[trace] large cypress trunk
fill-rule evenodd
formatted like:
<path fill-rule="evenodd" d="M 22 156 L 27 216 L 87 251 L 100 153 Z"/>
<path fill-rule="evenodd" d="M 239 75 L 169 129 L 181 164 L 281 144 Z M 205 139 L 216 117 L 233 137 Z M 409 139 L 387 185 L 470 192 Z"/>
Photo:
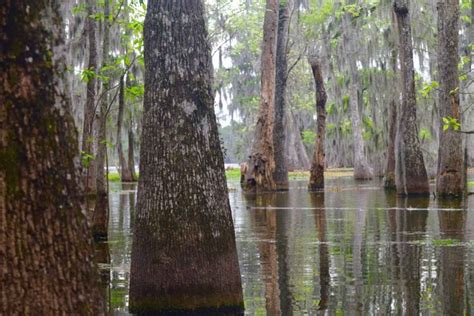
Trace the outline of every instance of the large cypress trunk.
<path fill-rule="evenodd" d="M 315 83 L 316 91 L 316 101 L 317 123 L 317 133 L 314 153 L 311 167 L 310 178 L 308 188 L 310 190 L 316 190 L 324 188 L 325 151 L 324 150 L 325 141 L 326 113 L 325 104 L 326 106 L 327 97 L 322 74 L 320 62 L 315 58 L 310 58 L 309 62 L 311 66 Z"/>
<path fill-rule="evenodd" d="M 459 36 L 459 1 L 455 0 L 438 1 L 437 7 L 438 13 L 438 71 L 440 84 L 439 99 L 439 106 L 438 106 L 440 118 L 451 117 L 456 119 L 461 123 L 461 115 L 459 97 L 459 76 L 458 72 L 459 54 L 458 50 Z M 437 181 L 437 194 L 443 196 L 462 196 L 465 190 L 463 135 L 451 129 L 443 131 L 443 124 L 440 124 L 438 158 Z"/>
<path fill-rule="evenodd" d="M 140 175 L 138 189 L 138 206 L 134 226 L 130 287 L 130 311 L 136 313 L 175 310 L 234 308 L 240 310 L 244 307 L 233 225 L 224 171 L 224 164 L 213 106 L 214 96 L 212 85 L 212 63 L 204 17 L 204 4 L 200 1 L 153 0 L 148 2 L 144 33 L 145 45 L 145 87 L 143 128 L 140 155 Z"/>
<path fill-rule="evenodd" d="M 278 17 L 278 0 L 267 0 L 263 28 L 263 41 L 261 57 L 261 80 L 260 103 L 254 139 L 248 165 L 249 166 L 244 187 L 245 190 L 262 191 L 271 191 L 277 189 L 273 177 L 273 173 L 275 169 L 273 138 L 273 132 L 275 97 L 276 53 Z"/>
<path fill-rule="evenodd" d="M 413 54 L 409 8 L 409 2 L 406 0 L 395 0 L 393 6 L 397 19 L 399 38 L 399 51 L 401 70 L 402 101 L 398 113 L 398 122 L 396 148 L 396 181 L 397 193 L 401 195 L 409 195 L 416 194 L 429 195 L 429 186 L 427 174 L 420 145 L 416 115 L 416 96 L 414 74 Z"/>
<path fill-rule="evenodd" d="M 81 147 L 83 159 L 83 175 L 82 175 L 85 188 L 86 194 L 96 194 L 96 163 L 95 159 L 96 151 L 94 137 L 94 128 L 95 122 L 97 82 L 96 77 L 92 75 L 88 79 L 86 87 L 86 101 L 84 111 L 84 115 L 82 141 L 82 147 Z M 97 59 L 96 30 L 97 26 L 96 22 L 91 16 L 94 12 L 95 5 L 95 0 L 88 0 L 87 3 L 88 8 L 87 10 L 86 29 L 89 47 L 88 66 L 88 70 L 97 73 Z"/>
<path fill-rule="evenodd" d="M 90 233 L 84 213 L 83 194 L 78 171 L 78 144 L 73 119 L 70 113 L 70 102 L 67 96 L 66 80 L 62 77 L 66 72 L 64 61 L 63 24 L 59 13 L 60 1 L 46 1 L 8 0 L 1 3 L 0 11 L 0 105 L 0 315 L 70 315 L 74 314 L 89 315 L 104 314 L 104 306 L 99 289 L 98 272 L 94 263 Z"/>
<path fill-rule="evenodd" d="M 286 133 L 285 125 L 286 111 L 286 93 L 288 70 L 287 49 L 290 15 L 290 9 L 293 7 L 292 0 L 280 1 L 278 27 L 276 55 L 276 78 L 275 101 L 275 120 L 273 130 L 273 135 L 275 162 L 275 170 L 273 174 L 273 179 L 278 190 L 288 190 L 288 170 L 285 151 Z"/>

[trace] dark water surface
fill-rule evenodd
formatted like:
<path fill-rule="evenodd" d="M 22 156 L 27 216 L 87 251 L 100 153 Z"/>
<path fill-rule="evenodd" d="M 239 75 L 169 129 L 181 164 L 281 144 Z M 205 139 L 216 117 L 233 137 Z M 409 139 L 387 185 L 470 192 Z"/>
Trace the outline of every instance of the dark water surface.
<path fill-rule="evenodd" d="M 290 192 L 270 194 L 258 197 L 246 196 L 241 192 L 237 182 L 229 182 L 231 203 L 235 225 L 246 310 L 247 315 L 288 315 L 397 314 L 458 315 L 471 314 L 474 308 L 474 195 L 463 201 L 445 201 L 430 199 L 402 199 L 384 192 L 379 181 L 355 183 L 351 178 L 327 179 L 325 193 L 307 193 L 305 181 L 292 181 Z M 105 246 L 103 258 L 110 256 L 110 264 L 102 264 L 104 282 L 111 285 L 107 289 L 110 305 L 116 315 L 127 314 L 128 288 L 134 207 L 136 200 L 136 185 L 111 184 L 111 207 L 109 255 Z"/>

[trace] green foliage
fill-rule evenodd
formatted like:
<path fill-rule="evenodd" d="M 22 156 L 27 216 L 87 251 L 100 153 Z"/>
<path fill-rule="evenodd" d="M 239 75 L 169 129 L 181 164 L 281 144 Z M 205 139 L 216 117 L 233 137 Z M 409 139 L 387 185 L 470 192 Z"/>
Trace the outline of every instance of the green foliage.
<path fill-rule="evenodd" d="M 87 5 L 86 3 L 82 3 L 75 6 L 71 9 L 71 11 L 73 15 L 77 15 L 79 14 L 87 11 Z"/>
<path fill-rule="evenodd" d="M 317 135 L 314 131 L 310 130 L 304 130 L 302 133 L 302 140 L 303 144 L 307 146 L 311 146 L 314 145 L 315 141 L 315 139 Z"/>
<path fill-rule="evenodd" d="M 459 131 L 461 127 L 461 125 L 459 121 L 457 119 L 450 116 L 448 116 L 442 118 L 443 124 L 443 131 L 446 131 L 451 128 L 451 129 L 455 131 Z"/>
<path fill-rule="evenodd" d="M 421 128 L 419 134 L 420 139 L 423 143 L 423 141 L 428 141 L 432 139 L 432 137 L 431 133 L 428 129 L 424 128 Z"/>
<path fill-rule="evenodd" d="M 421 90 L 418 92 L 425 98 L 426 98 L 431 95 L 430 94 L 432 90 L 437 88 L 439 87 L 439 83 L 436 81 L 432 81 L 431 83 L 427 83 L 423 82 L 423 86 Z"/>
<path fill-rule="evenodd" d="M 348 95 L 344 95 L 342 98 L 343 104 L 343 112 L 346 112 L 348 110 L 349 106 L 350 97 Z"/>
<path fill-rule="evenodd" d="M 435 247 L 444 247 L 455 246 L 459 246 L 461 243 L 461 241 L 456 239 L 434 239 L 432 242 Z"/>
<path fill-rule="evenodd" d="M 95 159 L 95 156 L 90 153 L 84 152 L 86 151 L 81 151 L 81 160 L 82 166 L 84 166 L 86 168 L 90 165 L 91 161 Z"/>
<path fill-rule="evenodd" d="M 126 99 L 131 100 L 129 101 L 134 101 L 138 99 L 141 99 L 144 95 L 144 85 L 143 83 L 139 83 L 137 84 L 126 88 L 125 93 Z"/>
<path fill-rule="evenodd" d="M 121 178 L 119 173 L 117 172 L 109 172 L 108 175 L 108 180 L 112 182 L 121 182 Z"/>
<path fill-rule="evenodd" d="M 81 80 L 86 83 L 90 81 L 91 79 L 95 77 L 95 72 L 91 69 L 84 69 L 82 72 L 81 76 Z"/>
<path fill-rule="evenodd" d="M 326 109 L 328 116 L 333 115 L 335 113 L 336 109 L 335 103 L 333 102 L 331 102 L 327 107 Z"/>
<path fill-rule="evenodd" d="M 225 175 L 227 180 L 236 180 L 240 179 L 241 174 L 240 173 L 240 169 L 238 168 L 231 168 L 233 169 L 228 169 L 225 171 Z"/>
<path fill-rule="evenodd" d="M 344 119 L 341 123 L 340 128 L 343 135 L 347 136 L 351 134 L 352 132 L 352 124 L 350 120 L 348 119 Z"/>
<path fill-rule="evenodd" d="M 95 20 L 96 21 L 104 22 L 103 21 L 105 20 L 105 16 L 103 12 L 99 12 L 92 14 L 88 17 Z"/>

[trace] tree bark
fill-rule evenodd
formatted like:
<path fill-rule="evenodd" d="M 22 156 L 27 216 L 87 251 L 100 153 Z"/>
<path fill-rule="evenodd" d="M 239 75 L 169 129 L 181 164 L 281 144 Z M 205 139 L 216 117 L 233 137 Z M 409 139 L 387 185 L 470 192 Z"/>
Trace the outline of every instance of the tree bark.
<path fill-rule="evenodd" d="M 391 26 L 391 33 L 393 34 L 393 38 L 390 42 L 392 50 L 391 55 L 390 62 L 393 74 L 393 78 L 392 83 L 394 86 L 392 97 L 389 107 L 389 118 L 388 122 L 389 126 L 387 155 L 387 159 L 384 177 L 384 188 L 388 190 L 396 190 L 396 179 L 395 175 L 396 169 L 396 153 L 395 153 L 397 129 L 397 111 L 399 100 L 399 85 L 397 61 L 398 59 L 398 49 L 396 45 L 395 34 L 397 26 L 396 23 L 396 19 L 392 11 Z"/>
<path fill-rule="evenodd" d="M 462 122 L 459 98 L 459 76 L 458 71 L 459 55 L 458 51 L 459 35 L 459 1 L 453 0 L 445 0 L 437 2 L 438 18 L 438 70 L 440 85 L 440 90 L 438 94 L 439 100 L 439 113 L 440 119 L 447 117 L 452 117 Z M 466 190 L 465 183 L 464 164 L 463 135 L 451 129 L 443 131 L 443 124 L 440 124 L 438 158 L 437 182 L 436 186 L 437 196 L 462 196 Z"/>
<path fill-rule="evenodd" d="M 365 148 L 365 144 L 362 133 L 362 123 L 359 111 L 359 99 L 360 81 L 355 57 L 349 57 L 349 67 L 351 78 L 349 85 L 349 92 L 350 96 L 349 101 L 353 139 L 353 158 L 354 178 L 357 180 L 368 180 L 373 178 L 373 169 L 369 166 L 367 158 L 364 152 Z M 347 12 L 344 18 L 344 23 L 345 33 L 344 40 L 346 49 L 351 50 L 354 55 L 354 47 L 355 47 L 353 30 L 354 26 L 351 22 L 351 14 Z"/>
<path fill-rule="evenodd" d="M 466 23 L 465 27 L 466 31 L 464 37 L 463 49 L 464 57 L 467 61 L 464 65 L 463 72 L 467 74 L 467 80 L 462 81 L 461 86 L 461 92 L 468 92 L 469 85 L 470 85 L 474 78 L 474 74 L 472 70 L 473 52 L 471 48 L 471 44 L 474 43 L 474 0 L 471 0 L 470 20 Z M 474 114 L 473 116 L 474 108 L 470 105 L 472 102 L 473 96 L 469 94 L 464 94 L 464 98 L 462 98 L 461 103 L 464 107 L 463 112 L 463 122 L 461 122 L 462 126 L 474 126 Z M 466 137 L 465 142 L 465 148 L 467 155 L 465 158 L 465 164 L 469 166 L 474 166 L 474 137 Z M 470 134 L 474 134 L 474 131 L 470 131 Z"/>
<path fill-rule="evenodd" d="M 100 105 L 98 124 L 98 136 L 96 140 L 97 144 L 97 155 L 96 162 L 97 170 L 96 172 L 97 200 L 94 211 L 92 221 L 92 232 L 95 240 L 107 240 L 108 230 L 109 209 L 108 198 L 107 181 L 105 169 L 106 165 L 107 145 L 107 138 L 106 125 L 109 103 L 108 89 L 109 85 L 107 80 L 102 80 L 102 97 Z M 110 7 L 110 0 L 104 0 L 104 10 L 102 58 L 102 69 L 107 66 L 109 62 L 110 34 L 110 25 L 109 21 Z"/>
<path fill-rule="evenodd" d="M 317 123 L 317 131 L 315 147 L 311 168 L 310 177 L 308 188 L 310 190 L 315 190 L 324 189 L 325 152 L 324 150 L 325 140 L 326 114 L 325 104 L 326 106 L 327 96 L 324 84 L 320 62 L 315 58 L 310 58 L 309 62 L 311 66 L 316 88 L 316 101 Z"/>
<path fill-rule="evenodd" d="M 132 126 L 130 126 L 128 132 L 128 168 L 131 172 L 132 178 L 132 182 L 136 182 L 137 180 L 137 176 L 135 170 L 135 161 L 134 146 L 135 141 L 134 140 L 134 136 Z"/>
<path fill-rule="evenodd" d="M 134 180 L 128 163 L 123 152 L 122 137 L 123 115 L 125 107 L 125 85 L 124 78 L 123 75 L 120 79 L 119 88 L 120 89 L 119 94 L 119 102 L 117 122 L 117 129 L 116 142 L 117 152 L 119 159 L 120 170 L 121 182 L 133 182 Z"/>
<path fill-rule="evenodd" d="M 273 174 L 273 179 L 275 183 L 277 190 L 288 190 L 289 186 L 288 179 L 288 170 L 285 151 L 286 133 L 285 125 L 286 111 L 286 93 L 288 70 L 287 51 L 287 47 L 289 31 L 290 11 L 293 6 L 293 0 L 280 1 L 279 8 L 278 30 L 276 54 L 276 76 L 275 99 L 275 120 L 273 130 L 273 137 L 275 161 L 275 170 Z"/>
<path fill-rule="evenodd" d="M 138 187 L 138 206 L 134 226 L 130 287 L 130 312 L 135 313 L 153 313 L 162 311 L 229 308 L 243 311 L 243 299 L 233 224 L 224 171 L 224 162 L 219 139 L 214 108 L 214 94 L 212 84 L 212 59 L 205 26 L 203 1 L 150 0 L 148 4 L 144 27 L 145 85 L 143 128 L 140 153 L 140 175 Z"/>
<path fill-rule="evenodd" d="M 409 2 L 406 0 L 394 0 L 393 7 L 396 15 L 399 35 L 399 51 L 401 71 L 402 101 L 398 113 L 396 150 L 396 179 L 397 193 L 401 195 L 429 195 L 429 186 L 427 174 L 420 145 L 416 115 L 416 96 L 414 74 L 413 53 L 409 8 Z"/>
<path fill-rule="evenodd" d="M 396 181 L 395 172 L 396 164 L 395 151 L 395 147 L 397 128 L 397 104 L 394 98 L 390 103 L 389 110 L 389 135 L 387 153 L 387 163 L 385 171 L 384 180 L 384 188 L 391 190 L 396 189 Z"/>
<path fill-rule="evenodd" d="M 44 1 L 8 0 L 3 2 L 0 11 L 0 104 L 0 310 L 1 315 L 73 315 L 103 315 L 105 311 L 99 288 L 97 267 L 94 263 L 90 233 L 85 216 L 83 189 L 80 183 L 77 134 L 70 111 L 71 104 L 66 92 L 67 88 L 65 60 L 64 27 L 60 13 L 61 1 Z"/>
<path fill-rule="evenodd" d="M 86 100 L 84 114 L 82 141 L 82 156 L 90 158 L 83 158 L 83 180 L 85 187 L 85 193 L 92 195 L 96 193 L 96 160 L 95 162 L 96 149 L 94 145 L 94 131 L 96 107 L 97 80 L 95 76 L 91 76 L 87 82 L 86 89 Z M 87 33 L 89 48 L 88 70 L 97 73 L 97 58 L 96 35 L 96 21 L 90 17 L 94 13 L 95 5 L 95 0 L 87 0 L 87 6 L 86 31 Z"/>
<path fill-rule="evenodd" d="M 253 145 L 249 159 L 249 166 L 244 189 L 257 192 L 272 191 L 277 188 L 273 179 L 273 173 L 275 169 L 273 138 L 273 131 L 275 100 L 276 51 L 277 37 L 278 11 L 278 0 L 267 0 L 263 29 L 263 42 L 261 58 L 261 82 L 260 103 Z"/>
<path fill-rule="evenodd" d="M 307 153 L 304 145 L 301 139 L 301 135 L 294 117 L 292 111 L 286 111 L 287 115 L 285 121 L 286 129 L 287 133 L 285 149 L 288 171 L 300 170 L 309 170 L 311 163 Z"/>

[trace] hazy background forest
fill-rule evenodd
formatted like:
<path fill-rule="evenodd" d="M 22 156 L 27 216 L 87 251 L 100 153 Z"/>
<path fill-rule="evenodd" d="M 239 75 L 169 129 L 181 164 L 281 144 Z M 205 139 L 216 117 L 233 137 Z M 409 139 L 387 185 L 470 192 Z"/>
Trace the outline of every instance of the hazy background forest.
<path fill-rule="evenodd" d="M 290 11 L 289 33 L 286 48 L 288 59 L 288 83 L 286 95 L 287 107 L 285 128 L 287 133 L 286 147 L 289 170 L 309 169 L 316 129 L 316 117 L 313 79 L 307 58 L 310 53 L 317 53 L 321 60 L 328 98 L 327 106 L 326 164 L 330 167 L 349 167 L 353 165 L 353 138 L 350 107 L 351 89 L 356 89 L 357 105 L 360 112 L 364 151 L 376 175 L 383 175 L 389 130 L 389 104 L 399 93 L 399 87 L 393 83 L 397 55 L 396 50 L 397 36 L 390 0 L 343 2 L 328 0 L 296 0 Z M 143 42 L 142 35 L 145 4 L 138 0 L 111 1 L 110 28 L 110 48 L 108 53 L 97 52 L 93 63 L 90 59 L 90 33 L 87 29 L 86 5 L 72 2 L 66 16 L 68 23 L 70 82 L 74 116 L 79 130 L 83 131 L 84 105 L 87 101 L 86 87 L 94 78 L 102 88 L 96 92 L 98 98 L 107 100 L 105 115 L 109 166 L 120 166 L 120 155 L 137 163 L 141 125 L 143 84 Z M 227 163 L 239 163 L 246 160 L 250 150 L 257 114 L 260 95 L 260 60 L 265 1 L 259 0 L 232 1 L 208 0 L 206 5 L 215 74 L 216 108 Z M 437 107 L 437 22 L 436 1 L 432 0 L 411 1 L 412 24 L 419 133 L 428 174 L 434 177 L 436 170 L 439 126 L 441 122 Z M 461 103 L 465 128 L 473 125 L 471 57 L 472 36 L 471 19 L 473 11 L 470 0 L 462 0 L 460 31 L 461 62 L 459 66 L 461 83 Z M 92 15 L 98 23 L 94 34 L 97 47 L 102 48 L 104 29 L 103 1 L 92 1 L 97 5 Z M 474 152 L 473 139 L 468 137 L 469 163 L 473 163 Z M 346 13 L 353 15 L 356 27 L 348 27 L 343 18 Z M 131 145 L 135 155 L 127 155 Z M 354 71 L 357 78 L 355 83 L 351 80 Z M 102 56 L 109 56 L 110 62 L 105 62 Z M 121 80 L 125 87 L 121 93 Z M 104 86 L 109 96 L 104 96 Z"/>

